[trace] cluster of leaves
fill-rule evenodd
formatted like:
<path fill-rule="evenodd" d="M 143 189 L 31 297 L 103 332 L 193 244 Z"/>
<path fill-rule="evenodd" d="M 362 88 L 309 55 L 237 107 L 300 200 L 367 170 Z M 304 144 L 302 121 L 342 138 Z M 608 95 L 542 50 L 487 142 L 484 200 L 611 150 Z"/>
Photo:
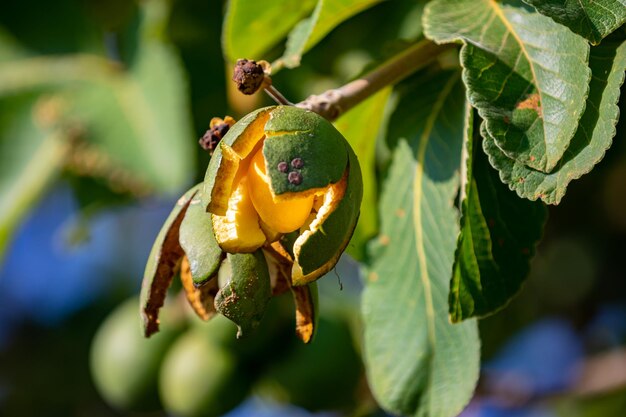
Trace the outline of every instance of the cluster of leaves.
<path fill-rule="evenodd" d="M 458 43 L 460 67 L 451 69 L 441 61 L 396 88 L 392 95 L 386 89 L 344 116 L 336 123 L 355 149 L 363 166 L 365 189 L 362 220 L 354 237 L 352 253 L 367 263 L 367 283 L 362 302 L 365 330 L 365 356 L 370 385 L 379 403 L 388 411 L 404 415 L 457 416 L 470 398 L 478 376 L 480 351 L 476 320 L 502 309 L 519 290 L 529 270 L 529 261 L 542 234 L 547 212 L 545 204 L 559 204 L 570 182 L 591 171 L 611 145 L 619 117 L 618 100 L 626 66 L 626 4 L 620 0 L 585 2 L 548 1 L 434 0 L 417 2 L 409 14 L 425 37 L 437 43 Z M 226 58 L 261 57 L 288 34 L 285 53 L 273 63 L 275 67 L 296 68 L 305 53 L 340 22 L 378 2 L 369 0 L 292 2 L 275 0 L 254 10 L 242 1 L 232 0 L 226 17 L 223 40 Z M 374 142 L 379 133 L 385 137 L 390 157 L 386 169 L 377 171 Z M 370 243 L 368 256 L 360 250 L 378 229 L 378 236 Z M 269 37 L 263 35 L 270 24 L 274 29 Z M 376 194 L 378 184 L 383 189 L 379 199 Z M 380 229 L 374 207 L 377 200 Z"/>
<path fill-rule="evenodd" d="M 58 4 L 53 12 L 58 18 L 48 20 L 77 28 L 79 34 L 67 33 L 68 38 L 76 35 L 83 43 L 74 46 L 64 38 L 53 44 L 47 37 L 42 40 L 35 39 L 39 33 L 30 33 L 23 44 L 0 26 L 0 258 L 14 230 L 30 207 L 47 189 L 60 174 L 69 174 L 85 204 L 124 197 L 176 192 L 189 183 L 194 168 L 193 139 L 187 101 L 186 81 L 176 53 L 167 40 L 165 31 L 169 5 L 164 1 L 144 2 L 139 10 L 132 3 L 111 5 L 114 17 L 101 16 L 99 23 L 111 30 L 108 42 L 103 39 L 101 29 L 83 13 L 69 4 Z M 126 32 L 116 37 L 115 26 L 122 26 Z M 91 14 L 105 13 L 96 5 L 88 5 L 95 8 Z M 19 11 L 7 11 L 8 16 L 19 16 Z"/>

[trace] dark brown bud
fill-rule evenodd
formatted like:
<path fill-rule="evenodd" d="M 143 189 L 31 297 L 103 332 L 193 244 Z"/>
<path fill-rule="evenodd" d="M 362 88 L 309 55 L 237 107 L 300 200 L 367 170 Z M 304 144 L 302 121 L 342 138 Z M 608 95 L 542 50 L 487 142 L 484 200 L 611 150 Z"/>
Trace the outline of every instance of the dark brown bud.
<path fill-rule="evenodd" d="M 291 166 L 296 169 L 301 169 L 304 165 L 304 163 L 302 159 L 300 158 L 294 158 L 291 162 Z"/>
<path fill-rule="evenodd" d="M 279 162 L 277 166 L 278 171 L 283 172 L 281 173 L 286 173 L 288 170 L 288 166 L 287 162 L 281 161 L 283 162 Z"/>
<path fill-rule="evenodd" d="M 301 184 L 303 179 L 302 176 L 302 174 L 298 172 L 293 171 L 288 174 L 288 180 L 290 184 L 297 185 Z"/>
<path fill-rule="evenodd" d="M 228 131 L 230 127 L 229 123 L 224 122 L 215 125 L 208 130 L 199 141 L 200 146 L 205 150 L 212 154 L 221 140 Z"/>
<path fill-rule="evenodd" d="M 244 94 L 249 95 L 253 94 L 260 88 L 263 83 L 265 75 L 263 66 L 255 61 L 254 60 L 240 59 L 235 65 L 232 79 L 237 85 L 238 90 Z"/>

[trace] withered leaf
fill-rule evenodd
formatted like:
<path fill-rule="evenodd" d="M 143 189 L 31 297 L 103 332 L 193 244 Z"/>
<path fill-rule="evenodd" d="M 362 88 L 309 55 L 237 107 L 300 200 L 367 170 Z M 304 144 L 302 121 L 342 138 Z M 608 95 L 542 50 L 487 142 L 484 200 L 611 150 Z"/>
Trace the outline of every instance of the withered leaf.
<path fill-rule="evenodd" d="M 318 312 L 318 299 L 317 284 L 314 282 L 304 286 L 292 286 L 291 289 L 293 296 L 295 305 L 296 323 L 296 335 L 306 344 L 312 340 L 317 328 Z"/>
<path fill-rule="evenodd" d="M 187 257 L 183 256 L 181 264 L 180 275 L 182 284 L 188 301 L 194 311 L 202 320 L 207 321 L 213 317 L 216 313 L 214 305 L 215 297 L 219 289 L 218 282 L 216 274 L 211 278 L 205 281 L 204 285 L 198 286 L 194 285 L 190 264 Z"/>
<path fill-rule="evenodd" d="M 154 243 L 146 265 L 142 285 L 140 301 L 145 336 L 148 337 L 155 333 L 159 330 L 159 310 L 163 306 L 167 291 L 178 268 L 184 253 L 179 242 L 179 229 L 187 209 L 191 200 L 198 190 L 200 185 L 196 185 L 184 194 L 178 201 L 162 227 Z"/>

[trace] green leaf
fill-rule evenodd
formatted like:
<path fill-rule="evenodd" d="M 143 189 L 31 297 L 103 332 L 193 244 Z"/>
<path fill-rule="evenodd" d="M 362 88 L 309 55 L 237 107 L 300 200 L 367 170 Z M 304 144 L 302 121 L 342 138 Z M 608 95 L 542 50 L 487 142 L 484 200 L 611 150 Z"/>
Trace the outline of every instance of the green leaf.
<path fill-rule="evenodd" d="M 98 149 L 104 152 L 118 165 L 158 190 L 172 193 L 188 182 L 194 169 L 193 146 L 194 142 L 189 118 L 186 85 L 181 67 L 172 51 L 166 45 L 148 42 L 142 45 L 136 61 L 128 73 L 118 76 L 107 77 L 85 85 L 81 89 L 70 92 L 72 107 L 69 114 L 82 122 L 87 132 L 87 139 Z"/>
<path fill-rule="evenodd" d="M 574 32 L 586 38 L 593 44 L 598 44 L 601 40 L 626 22 L 626 1 L 622 0 L 525 0 L 523 1 L 533 6 L 541 13 L 568 27 Z"/>
<path fill-rule="evenodd" d="M 529 271 L 529 261 L 541 236 L 547 213 L 545 206 L 541 203 L 521 199 L 499 180 L 497 172 L 492 169 L 485 155 L 480 149 L 473 149 L 474 135 L 470 116 L 467 143 L 468 152 L 466 190 L 462 203 L 461 232 L 458 240 L 449 297 L 449 309 L 451 320 L 457 322 L 473 317 L 483 317 L 493 313 L 506 305 L 519 290 Z"/>
<path fill-rule="evenodd" d="M 391 88 L 386 88 L 355 107 L 334 123 L 336 127 L 348 141 L 357 155 L 361 167 L 363 182 L 363 197 L 359 221 L 353 235 L 348 251 L 353 257 L 360 260 L 364 259 L 365 243 L 377 233 L 377 219 L 378 215 L 376 207 L 377 191 L 375 158 L 376 141 L 379 134 L 384 117 L 384 111 L 390 96 Z"/>
<path fill-rule="evenodd" d="M 162 1 L 150 1 L 144 6 L 140 40 L 134 61 L 129 69 L 123 69 L 116 63 L 94 55 L 80 54 L 61 56 L 44 56 L 24 58 L 5 62 L 0 69 L 0 99 L 9 95 L 22 94 L 45 87 L 62 94 L 65 104 L 60 110 L 66 122 L 73 130 L 82 132 L 96 154 L 104 154 L 109 166 L 135 178 L 161 192 L 175 192 L 188 183 L 194 170 L 193 148 L 194 144 L 188 108 L 186 84 L 183 70 L 172 47 L 162 40 L 162 21 L 167 15 Z"/>
<path fill-rule="evenodd" d="M 317 5 L 310 17 L 300 22 L 289 35 L 285 51 L 282 57 L 271 65 L 279 69 L 282 65 L 288 68 L 294 68 L 299 66 L 303 54 L 310 49 L 326 36 L 333 29 L 344 21 L 379 2 L 383 0 L 318 0 Z"/>
<path fill-rule="evenodd" d="M 564 196 L 569 183 L 587 173 L 600 161 L 611 144 L 616 132 L 615 127 L 619 117 L 618 101 L 626 67 L 626 42 L 621 42 L 608 38 L 598 46 L 591 48 L 590 63 L 593 74 L 585 112 L 581 119 L 579 127 L 563 159 L 552 173 L 548 174 L 533 170 L 507 157 L 498 147 L 489 133 L 481 129 L 484 138 L 483 147 L 489 158 L 491 165 L 500 171 L 500 179 L 520 196 L 533 200 L 539 198 L 549 204 L 558 204 Z"/>
<path fill-rule="evenodd" d="M 438 417 L 450 417 L 458 415 L 471 397 L 479 373 L 479 342 L 476 322 L 470 320 L 453 326 L 448 319 L 448 292 L 458 228 L 458 214 L 453 202 L 459 185 L 458 171 L 463 137 L 464 93 L 459 73 L 442 72 L 433 77 L 419 79 L 405 92 L 389 122 L 389 135 L 395 148 L 393 160 L 380 200 L 381 233 L 363 297 L 365 356 L 369 382 L 377 401 L 388 411 L 395 414 Z"/>
<path fill-rule="evenodd" d="M 583 39 L 541 14 L 529 12 L 522 7 L 490 0 L 434 0 L 425 8 L 424 23 L 426 36 L 440 43 L 462 40 L 466 43 L 461 52 L 461 59 L 470 101 L 485 121 L 487 130 L 506 155 L 531 168 L 550 173 L 562 157 L 574 134 L 585 106 L 591 72 L 587 66 L 589 46 Z"/>
<path fill-rule="evenodd" d="M 38 94 L 34 93 L 0 100 L 0 260 L 15 229 L 27 211 L 43 192 L 63 163 L 67 148 L 67 143 L 59 132 L 46 126 L 46 121 L 39 112 L 45 111 L 45 107 L 55 106 L 53 101 L 40 99 Z"/>
<path fill-rule="evenodd" d="M 0 62 L 4 62 L 21 57 L 27 55 L 27 52 L 11 34 L 2 27 L 0 25 Z"/>
<path fill-rule="evenodd" d="M 239 58 L 255 59 L 262 59 L 265 53 L 287 35 L 294 25 L 306 16 L 315 6 L 315 0 L 304 0 L 300 1 L 286 0 L 267 0 L 263 1 L 229 0 L 222 35 L 222 44 L 226 60 L 233 64 Z"/>

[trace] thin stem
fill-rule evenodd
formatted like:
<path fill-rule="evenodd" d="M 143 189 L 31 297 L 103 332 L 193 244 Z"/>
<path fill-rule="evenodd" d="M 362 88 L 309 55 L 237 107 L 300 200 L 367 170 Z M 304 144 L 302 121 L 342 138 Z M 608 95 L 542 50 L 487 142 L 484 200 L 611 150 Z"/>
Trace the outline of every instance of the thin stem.
<path fill-rule="evenodd" d="M 279 92 L 273 85 L 270 84 L 266 86 L 265 85 L 264 90 L 273 100 L 279 104 L 284 105 L 291 105 L 289 106 L 295 105 L 292 103 Z"/>
<path fill-rule="evenodd" d="M 395 84 L 422 68 L 430 64 L 442 52 L 455 47 L 454 45 L 438 45 L 428 40 L 422 40 L 382 64 L 364 76 L 336 89 L 329 90 L 319 95 L 310 96 L 305 100 L 295 105 L 298 107 L 305 108 L 321 115 L 330 121 L 334 120 L 347 111 L 386 86 Z"/>

